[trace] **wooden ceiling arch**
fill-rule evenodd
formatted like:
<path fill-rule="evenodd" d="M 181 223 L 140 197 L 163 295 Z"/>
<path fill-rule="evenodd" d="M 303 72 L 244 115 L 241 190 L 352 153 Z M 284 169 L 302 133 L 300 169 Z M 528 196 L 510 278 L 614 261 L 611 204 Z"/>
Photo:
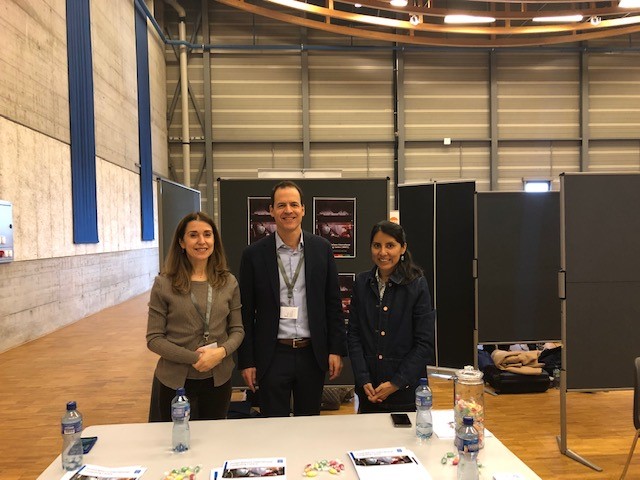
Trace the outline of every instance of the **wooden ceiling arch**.
<path fill-rule="evenodd" d="M 401 44 L 429 46 L 490 48 L 495 47 L 523 47 L 565 44 L 632 34 L 640 31 L 640 7 L 628 9 L 619 8 L 617 0 L 604 2 L 587 2 L 551 0 L 544 1 L 526 0 L 410 0 L 406 7 L 394 7 L 388 1 L 374 0 L 349 1 L 323 0 L 215 0 L 221 3 L 257 15 L 296 25 L 343 35 Z M 444 16 L 451 15 L 488 16 L 496 20 L 487 24 L 450 24 L 444 22 Z M 581 15 L 582 21 L 535 22 L 534 17 Z"/>

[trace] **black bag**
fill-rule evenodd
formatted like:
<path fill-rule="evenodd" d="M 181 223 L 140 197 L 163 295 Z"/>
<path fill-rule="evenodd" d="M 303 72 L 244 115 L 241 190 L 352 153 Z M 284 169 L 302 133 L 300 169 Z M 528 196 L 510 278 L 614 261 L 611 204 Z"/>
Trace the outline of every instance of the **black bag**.
<path fill-rule="evenodd" d="M 508 372 L 500 369 L 494 365 L 490 365 L 484 368 L 484 380 L 498 393 L 539 393 L 547 391 L 550 385 L 550 379 L 548 374 L 544 371 L 539 375 L 527 375 Z"/>
<path fill-rule="evenodd" d="M 354 395 L 354 387 L 330 386 L 324 386 L 321 399 L 321 410 L 339 410 L 342 403 L 351 400 Z"/>

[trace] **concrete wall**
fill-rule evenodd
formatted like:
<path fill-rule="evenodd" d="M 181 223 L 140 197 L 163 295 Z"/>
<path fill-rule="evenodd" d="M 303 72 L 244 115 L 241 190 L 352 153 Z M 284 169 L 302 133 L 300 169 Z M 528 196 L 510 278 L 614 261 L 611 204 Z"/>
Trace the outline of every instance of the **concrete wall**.
<path fill-rule="evenodd" d="M 94 85 L 99 244 L 73 244 L 65 0 L 5 0 L 0 17 L 0 128 L 0 199 L 13 202 L 15 262 L 0 265 L 0 352 L 45 334 L 147 290 L 158 270 L 157 227 L 155 241 L 141 241 L 136 62 L 133 1 L 129 0 L 91 1 L 91 17 Z M 149 38 L 152 117 L 153 170 L 156 174 L 167 175 L 165 68 L 162 44 L 150 28 Z"/>

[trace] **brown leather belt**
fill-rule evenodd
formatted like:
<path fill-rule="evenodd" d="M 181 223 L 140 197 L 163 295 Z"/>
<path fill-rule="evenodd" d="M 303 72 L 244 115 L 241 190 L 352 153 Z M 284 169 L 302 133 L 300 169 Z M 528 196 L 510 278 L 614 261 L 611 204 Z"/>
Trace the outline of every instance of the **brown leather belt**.
<path fill-rule="evenodd" d="M 292 339 L 278 339 L 278 343 L 288 346 L 294 349 L 304 348 L 310 345 L 311 341 L 310 338 L 294 338 Z"/>

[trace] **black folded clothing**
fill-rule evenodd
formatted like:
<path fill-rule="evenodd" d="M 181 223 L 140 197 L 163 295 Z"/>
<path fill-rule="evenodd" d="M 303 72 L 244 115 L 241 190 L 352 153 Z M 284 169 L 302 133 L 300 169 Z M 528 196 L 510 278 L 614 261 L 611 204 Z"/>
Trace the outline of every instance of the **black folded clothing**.
<path fill-rule="evenodd" d="M 541 393 L 547 391 L 550 385 L 550 380 L 549 375 L 545 372 L 539 375 L 526 375 L 508 372 L 500 369 L 494 365 L 489 365 L 484 368 L 484 380 L 492 386 L 497 393 Z"/>

